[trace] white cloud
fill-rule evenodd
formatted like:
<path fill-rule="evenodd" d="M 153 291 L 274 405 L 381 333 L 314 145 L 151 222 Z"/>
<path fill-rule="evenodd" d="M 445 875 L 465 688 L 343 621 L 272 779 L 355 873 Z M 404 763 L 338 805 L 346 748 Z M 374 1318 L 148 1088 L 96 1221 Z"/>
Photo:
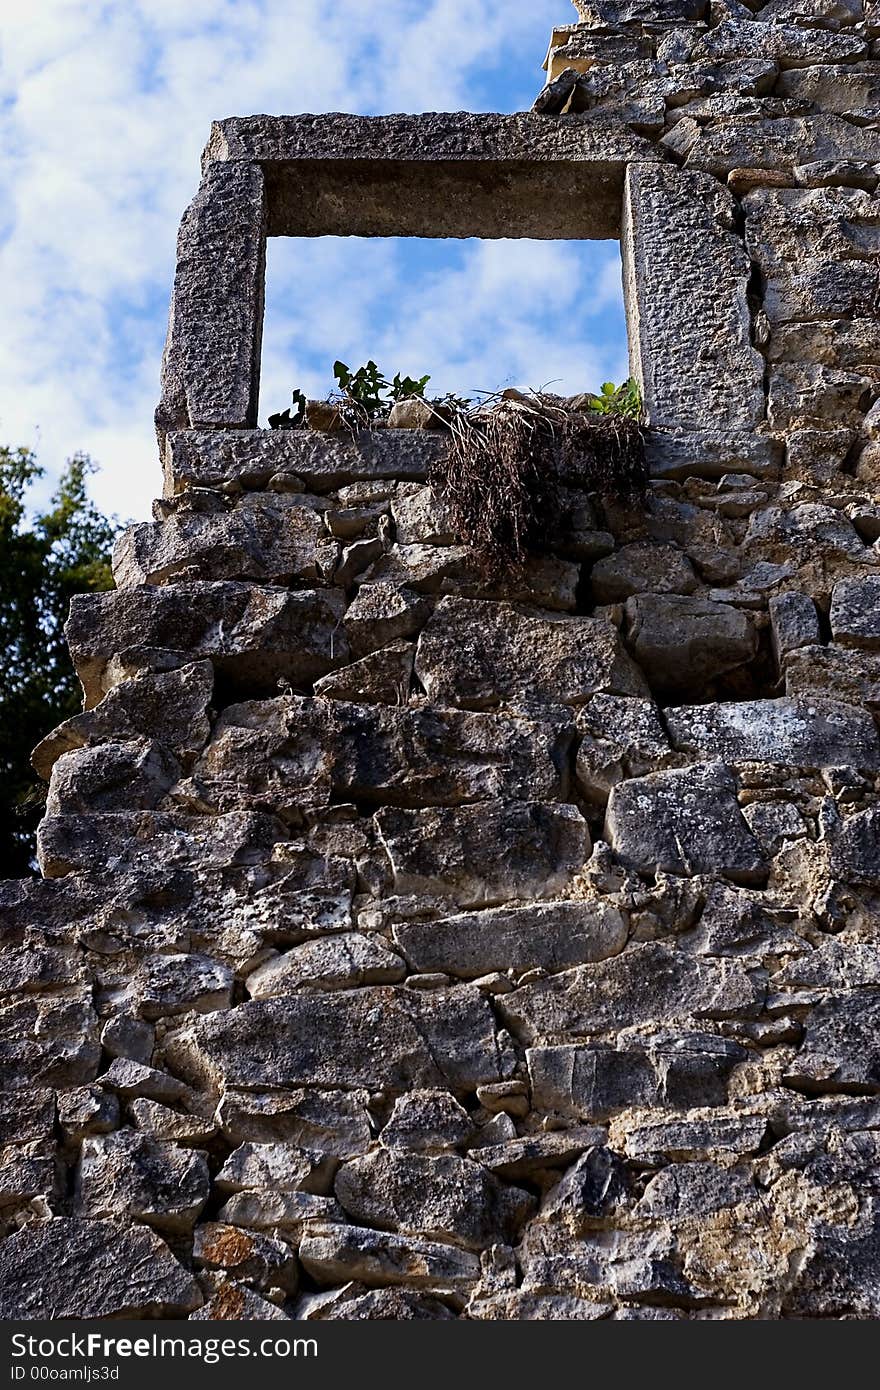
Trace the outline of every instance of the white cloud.
<path fill-rule="evenodd" d="M 127 515 L 144 515 L 160 481 L 152 425 L 177 223 L 198 182 L 198 158 L 213 118 L 262 111 L 481 109 L 494 103 L 508 110 L 527 104 L 541 83 L 540 64 L 550 27 L 570 18 L 565 0 L 534 0 L 515 6 L 483 0 L 390 0 L 372 8 L 356 0 L 187 0 L 36 0 L 30 5 L 5 4 L 0 19 L 0 136 L 6 158 L 0 176 L 0 277 L 4 286 L 4 332 L 0 341 L 0 441 L 35 443 L 53 475 L 73 450 L 87 449 L 103 467 L 93 489 L 100 506 Z M 588 316 L 608 293 L 600 279 L 574 293 L 566 248 L 499 243 L 468 250 L 465 266 L 436 281 L 426 275 L 403 315 L 382 319 L 379 347 L 388 363 L 430 358 L 437 378 L 459 387 L 489 370 L 492 329 L 505 340 L 505 365 L 522 379 L 558 374 L 582 349 Z M 394 294 L 399 254 L 392 245 L 371 248 L 371 279 L 362 284 L 333 243 L 315 242 L 308 252 L 309 275 L 293 289 L 291 313 L 278 322 L 292 345 L 307 329 L 319 350 L 373 341 L 377 302 Z M 530 330 L 527 304 L 550 293 L 559 295 L 559 322 L 552 334 Z M 290 384 L 287 350 L 266 363 L 266 381 L 285 398 Z"/>
<path fill-rule="evenodd" d="M 267 309 L 261 396 L 261 418 L 287 404 L 294 383 L 310 394 L 324 394 L 332 383 L 330 367 L 336 355 L 356 366 L 371 356 L 388 372 L 431 373 L 431 390 L 464 394 L 510 384 L 534 388 L 554 382 L 552 388 L 566 394 L 593 388 L 608 377 L 623 378 L 627 371 L 619 322 L 620 256 L 615 244 L 504 240 L 426 244 L 416 260 L 407 241 L 322 240 L 272 241 L 269 248 Z"/>

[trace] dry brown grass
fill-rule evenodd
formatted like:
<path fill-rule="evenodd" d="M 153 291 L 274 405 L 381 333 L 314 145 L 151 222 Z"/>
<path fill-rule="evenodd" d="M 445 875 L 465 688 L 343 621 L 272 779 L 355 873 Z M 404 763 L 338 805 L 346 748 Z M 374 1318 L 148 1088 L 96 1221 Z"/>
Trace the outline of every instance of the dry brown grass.
<path fill-rule="evenodd" d="M 521 566 L 529 550 L 546 548 L 560 534 L 564 494 L 573 487 L 597 495 L 637 499 L 644 494 L 647 478 L 642 434 L 636 419 L 574 408 L 557 398 L 535 393 L 523 400 L 499 400 L 493 405 L 453 413 L 449 452 L 433 469 L 430 482 L 449 507 L 456 530 L 494 572 Z"/>

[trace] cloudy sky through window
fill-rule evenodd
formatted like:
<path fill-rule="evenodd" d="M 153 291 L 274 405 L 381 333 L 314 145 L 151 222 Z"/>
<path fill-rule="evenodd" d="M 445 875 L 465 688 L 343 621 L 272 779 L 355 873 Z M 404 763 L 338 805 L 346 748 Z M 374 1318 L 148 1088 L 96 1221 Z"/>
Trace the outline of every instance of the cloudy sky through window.
<path fill-rule="evenodd" d="M 528 109 L 543 80 L 540 66 L 552 26 L 575 17 L 566 0 L 386 0 L 372 7 L 353 0 L 106 0 L 39 0 L 29 5 L 4 4 L 0 18 L 0 130 L 5 158 L 0 169 L 0 263 L 4 331 L 0 340 L 0 441 L 33 446 L 53 476 L 74 450 L 87 450 L 102 467 L 92 490 L 101 507 L 127 517 L 144 517 L 160 485 L 152 424 L 179 217 L 197 187 L 200 154 L 212 119 L 237 114 L 343 110 L 366 115 L 392 111 Z M 325 239 L 271 242 L 261 417 L 287 404 L 293 384 L 324 394 L 336 355 L 355 365 L 370 355 L 391 371 L 430 372 L 439 391 L 558 382 L 558 389 L 580 389 L 626 371 L 617 248 L 608 243 L 379 241 Z"/>

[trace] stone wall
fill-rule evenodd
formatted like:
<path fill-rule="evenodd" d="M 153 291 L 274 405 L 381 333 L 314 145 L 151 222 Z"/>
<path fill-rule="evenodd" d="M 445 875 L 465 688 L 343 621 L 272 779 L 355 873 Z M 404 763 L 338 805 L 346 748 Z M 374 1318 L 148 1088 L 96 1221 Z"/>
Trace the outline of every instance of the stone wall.
<path fill-rule="evenodd" d="M 880 740 L 880 408 L 878 315 L 880 6 L 873 0 L 578 1 L 579 23 L 553 34 L 547 86 L 528 116 L 252 118 L 218 123 L 206 150 L 202 188 L 184 218 L 158 422 L 166 488 L 153 522 L 132 527 L 117 546 L 116 592 L 75 599 L 68 629 L 86 706 L 38 747 L 34 763 L 50 781 L 38 880 L 3 884 L 0 1284 L 4 1317 L 621 1319 L 876 1318 L 880 1312 Z M 271 433 L 255 429 L 266 234 L 621 235 L 633 366 L 646 398 L 652 485 L 642 508 L 571 492 L 555 544 L 507 581 L 489 582 L 425 481 L 443 432 Z"/>

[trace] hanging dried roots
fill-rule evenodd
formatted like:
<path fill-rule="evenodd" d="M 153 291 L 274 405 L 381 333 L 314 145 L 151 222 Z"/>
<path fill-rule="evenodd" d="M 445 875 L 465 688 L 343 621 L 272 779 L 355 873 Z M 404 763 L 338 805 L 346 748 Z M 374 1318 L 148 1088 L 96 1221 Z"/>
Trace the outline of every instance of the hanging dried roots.
<path fill-rule="evenodd" d="M 645 493 L 647 474 L 642 434 L 636 419 L 576 409 L 558 399 L 536 394 L 523 400 L 502 400 L 492 408 L 454 412 L 448 454 L 432 469 L 430 484 L 444 499 L 457 532 L 481 557 L 488 570 L 500 572 L 521 566 L 530 550 L 545 548 L 558 538 L 563 527 L 569 489 L 635 500 Z"/>

